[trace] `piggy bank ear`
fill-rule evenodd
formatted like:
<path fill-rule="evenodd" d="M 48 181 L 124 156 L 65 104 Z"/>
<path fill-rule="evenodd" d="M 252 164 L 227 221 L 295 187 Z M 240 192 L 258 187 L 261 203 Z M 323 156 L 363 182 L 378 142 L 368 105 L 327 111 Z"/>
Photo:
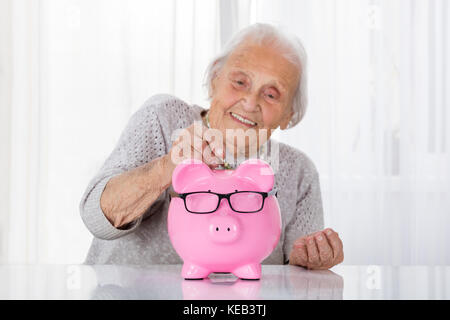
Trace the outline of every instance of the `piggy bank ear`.
<path fill-rule="evenodd" d="M 192 185 L 192 182 L 201 177 L 207 177 L 213 174 L 210 169 L 206 164 L 199 160 L 195 159 L 186 159 L 176 166 L 172 175 L 172 185 L 175 192 L 180 193 L 184 193 L 187 186 Z"/>
<path fill-rule="evenodd" d="M 272 169 L 270 165 L 266 162 L 260 159 L 250 159 L 243 162 L 236 170 L 233 174 L 235 176 L 244 179 L 249 179 L 253 181 L 260 187 L 260 191 L 264 192 L 268 192 L 273 188 L 274 184 L 274 174 Z"/>

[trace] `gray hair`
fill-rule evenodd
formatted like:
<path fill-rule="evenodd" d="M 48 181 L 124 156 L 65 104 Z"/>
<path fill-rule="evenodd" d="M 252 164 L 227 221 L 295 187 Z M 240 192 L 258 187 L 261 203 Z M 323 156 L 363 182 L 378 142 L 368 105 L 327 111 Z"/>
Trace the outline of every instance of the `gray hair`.
<path fill-rule="evenodd" d="M 247 40 L 251 40 L 259 45 L 269 45 L 273 47 L 281 49 L 282 56 L 298 67 L 301 72 L 298 86 L 294 95 L 292 106 L 293 111 L 293 115 L 289 123 L 287 128 L 291 128 L 300 122 L 306 112 L 307 100 L 307 55 L 301 40 L 296 36 L 269 24 L 261 23 L 255 23 L 241 30 L 233 36 L 231 40 L 225 45 L 221 53 L 214 58 L 207 67 L 205 74 L 205 85 L 208 91 L 208 97 L 212 98 L 212 81 L 223 66 L 231 53 L 241 44 Z"/>

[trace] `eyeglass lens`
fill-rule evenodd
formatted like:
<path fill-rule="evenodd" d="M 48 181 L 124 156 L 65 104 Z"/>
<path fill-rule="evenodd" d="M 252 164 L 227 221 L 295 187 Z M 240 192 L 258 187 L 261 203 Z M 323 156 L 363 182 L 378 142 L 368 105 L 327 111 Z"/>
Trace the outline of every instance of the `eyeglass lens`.
<path fill-rule="evenodd" d="M 215 194 L 209 193 L 195 193 L 187 195 L 185 201 L 187 209 L 192 212 L 196 212 L 201 213 L 214 211 L 218 207 L 219 196 Z"/>
<path fill-rule="evenodd" d="M 236 193 L 231 195 L 230 200 L 231 206 L 235 211 L 248 212 L 252 212 L 257 211 L 261 209 L 263 204 L 263 197 L 261 194 L 250 192 L 244 192 L 240 193 Z"/>

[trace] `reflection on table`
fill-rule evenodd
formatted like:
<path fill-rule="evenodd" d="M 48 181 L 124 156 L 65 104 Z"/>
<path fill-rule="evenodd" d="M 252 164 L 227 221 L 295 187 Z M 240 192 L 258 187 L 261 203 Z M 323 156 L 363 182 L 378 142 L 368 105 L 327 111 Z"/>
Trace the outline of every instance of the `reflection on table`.
<path fill-rule="evenodd" d="M 262 265 L 262 276 L 261 280 L 241 280 L 230 274 L 215 273 L 202 280 L 184 280 L 181 276 L 181 265 L 122 266 L 112 265 L 89 266 L 85 265 L 0 265 L 0 299 L 238 299 L 363 299 L 450 299 L 450 266 L 354 266 L 340 265 L 329 270 L 319 271 L 307 270 L 301 267 L 285 265 Z"/>
<path fill-rule="evenodd" d="M 184 280 L 180 274 L 181 266 L 154 266 L 150 269 L 140 269 L 123 267 L 101 266 L 94 266 L 98 280 L 98 285 L 93 294 L 92 299 L 196 299 L 205 300 L 212 299 L 216 300 L 227 299 L 342 299 L 343 281 L 342 277 L 329 270 L 319 271 L 308 271 L 302 268 L 293 266 L 263 266 L 263 277 L 259 280 L 246 280 L 240 279 L 231 274 L 214 273 L 202 280 Z"/>

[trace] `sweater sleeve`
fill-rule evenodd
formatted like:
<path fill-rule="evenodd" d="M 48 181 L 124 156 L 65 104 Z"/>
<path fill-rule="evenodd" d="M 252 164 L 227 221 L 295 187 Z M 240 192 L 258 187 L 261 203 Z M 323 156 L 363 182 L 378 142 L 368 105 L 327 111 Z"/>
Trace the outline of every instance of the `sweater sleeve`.
<path fill-rule="evenodd" d="M 306 160 L 304 164 L 302 178 L 300 179 L 298 197 L 296 203 L 295 212 L 286 227 L 284 245 L 283 244 L 284 259 L 285 263 L 288 263 L 289 256 L 295 240 L 302 236 L 310 234 L 323 229 L 324 225 L 323 209 L 319 177 L 318 173 L 312 161 L 305 157 Z"/>
<path fill-rule="evenodd" d="M 134 231 L 140 224 L 144 215 L 139 218 L 120 228 L 114 227 L 105 216 L 100 205 L 100 199 L 107 182 L 113 177 L 127 171 L 149 162 L 165 154 L 165 144 L 160 123 L 158 117 L 158 110 L 161 100 L 161 96 L 154 96 L 147 100 L 141 108 L 133 114 L 126 127 L 122 133 L 117 144 L 97 174 L 90 182 L 82 197 L 79 207 L 82 220 L 94 237 L 106 240 L 116 239 Z M 163 201 L 166 196 L 167 191 L 165 190 L 146 212 L 148 212 L 156 205 Z"/>

